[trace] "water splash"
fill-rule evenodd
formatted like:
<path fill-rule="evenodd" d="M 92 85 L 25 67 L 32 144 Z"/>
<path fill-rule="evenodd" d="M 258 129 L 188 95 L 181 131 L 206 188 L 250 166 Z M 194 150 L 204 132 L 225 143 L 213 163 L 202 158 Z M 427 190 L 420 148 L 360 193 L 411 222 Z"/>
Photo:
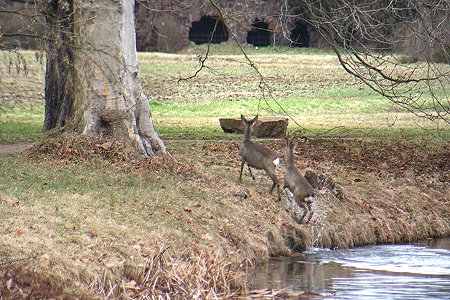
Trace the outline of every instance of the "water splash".
<path fill-rule="evenodd" d="M 307 223 L 300 223 L 308 230 L 309 240 L 306 244 L 309 246 L 305 251 L 310 251 L 315 248 L 321 247 L 323 234 L 326 229 L 326 224 L 322 221 L 326 219 L 326 212 L 327 204 L 332 196 L 331 191 L 325 189 L 325 193 L 320 194 L 314 197 L 310 197 L 311 203 L 311 211 L 306 215 L 304 220 L 307 220 Z M 294 219 L 295 220 L 299 221 L 303 215 L 304 211 L 302 207 L 298 205 L 294 198 L 294 195 L 287 189 L 284 190 L 285 196 L 285 206 L 291 210 L 291 214 Z"/>
<path fill-rule="evenodd" d="M 317 224 L 314 226 L 309 226 L 309 233 L 311 244 L 310 248 L 312 249 L 316 247 L 317 248 L 319 248 L 321 245 L 322 236 L 325 228 L 326 228 L 326 225 L 322 223 L 323 224 Z"/>
<path fill-rule="evenodd" d="M 318 195 L 314 198 L 312 205 L 312 210 L 314 214 L 310 221 L 308 225 L 309 235 L 311 243 L 311 249 L 318 248 L 322 247 L 322 238 L 324 233 L 327 228 L 325 222 L 327 215 L 327 203 L 329 203 L 331 195 L 327 189 L 326 193 Z"/>

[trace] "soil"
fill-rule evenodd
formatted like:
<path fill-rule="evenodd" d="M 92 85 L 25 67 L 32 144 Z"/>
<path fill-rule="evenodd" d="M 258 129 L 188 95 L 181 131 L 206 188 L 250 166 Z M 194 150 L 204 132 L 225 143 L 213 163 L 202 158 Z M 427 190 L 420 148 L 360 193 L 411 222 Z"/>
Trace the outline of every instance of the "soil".
<path fill-rule="evenodd" d="M 32 142 L 19 142 L 21 143 L 16 143 L 0 144 L 0 153 L 8 153 L 19 152 L 28 149 L 32 147 L 34 143 Z"/>

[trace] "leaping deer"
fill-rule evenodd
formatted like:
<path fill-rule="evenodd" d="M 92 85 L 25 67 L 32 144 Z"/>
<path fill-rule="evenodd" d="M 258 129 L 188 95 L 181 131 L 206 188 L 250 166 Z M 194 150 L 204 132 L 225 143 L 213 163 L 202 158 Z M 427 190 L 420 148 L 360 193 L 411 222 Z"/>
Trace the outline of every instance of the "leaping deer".
<path fill-rule="evenodd" d="M 285 157 L 286 163 L 286 167 L 285 171 L 283 189 L 288 188 L 291 193 L 292 193 L 297 204 L 303 208 L 304 212 L 303 216 L 301 217 L 300 224 L 303 220 L 309 211 L 310 215 L 306 223 L 310 220 L 312 216 L 311 206 L 311 202 L 306 199 L 314 196 L 314 190 L 311 185 L 300 172 L 295 166 L 294 161 L 294 150 L 298 143 L 298 141 L 294 138 L 290 139 L 287 136 L 286 141 Z"/>

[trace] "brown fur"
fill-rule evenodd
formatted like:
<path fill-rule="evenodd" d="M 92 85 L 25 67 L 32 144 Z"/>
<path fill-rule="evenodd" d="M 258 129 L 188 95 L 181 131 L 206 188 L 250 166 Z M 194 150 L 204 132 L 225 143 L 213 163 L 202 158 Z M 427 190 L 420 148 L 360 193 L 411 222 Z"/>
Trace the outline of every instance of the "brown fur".
<path fill-rule="evenodd" d="M 294 195 L 294 198 L 298 205 L 304 209 L 304 213 L 302 217 L 300 223 L 304 219 L 308 212 L 311 212 L 310 216 L 308 220 L 312 218 L 311 206 L 311 202 L 307 203 L 306 198 L 314 196 L 314 190 L 311 185 L 300 172 L 295 166 L 294 159 L 294 150 L 297 144 L 297 140 L 287 138 L 287 142 L 285 152 L 286 165 L 283 188 L 284 189 L 288 188 L 290 192 Z"/>
<path fill-rule="evenodd" d="M 251 168 L 252 167 L 256 169 L 263 169 L 268 175 L 272 180 L 273 184 L 270 190 L 271 194 L 275 187 L 277 187 L 278 195 L 278 200 L 282 199 L 281 198 L 279 183 L 279 180 L 276 174 L 276 164 L 273 162 L 278 159 L 279 160 L 278 154 L 274 151 L 264 146 L 254 143 L 250 140 L 253 129 L 253 125 L 258 121 L 258 115 L 253 120 L 249 121 L 245 119 L 245 117 L 241 114 L 241 119 L 244 124 L 244 135 L 242 143 L 240 148 L 239 153 L 242 158 L 239 180 L 242 180 L 242 173 L 244 165 L 246 162 L 251 177 L 255 179 L 252 173 Z"/>

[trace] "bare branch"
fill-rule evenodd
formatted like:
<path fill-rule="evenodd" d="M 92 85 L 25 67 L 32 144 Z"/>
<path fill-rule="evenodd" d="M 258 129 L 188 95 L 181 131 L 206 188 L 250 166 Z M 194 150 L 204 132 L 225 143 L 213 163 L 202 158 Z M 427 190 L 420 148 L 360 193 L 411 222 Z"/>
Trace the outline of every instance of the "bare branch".
<path fill-rule="evenodd" d="M 440 120 L 450 124 L 450 111 L 448 87 L 450 86 L 449 78 L 450 72 L 449 39 L 450 22 L 448 12 L 450 5 L 447 1 L 438 0 L 424 1 L 414 1 L 410 0 L 396 1 L 385 0 L 379 1 L 368 0 L 356 2 L 348 0 L 335 0 L 326 2 L 311 0 L 300 1 L 292 0 L 285 0 L 285 6 L 291 5 L 291 10 L 281 15 L 285 23 L 298 17 L 312 25 L 330 45 L 336 54 L 341 65 L 347 72 L 363 82 L 379 94 L 416 115 L 432 120 Z M 416 62 L 402 62 L 409 57 L 413 57 Z M 445 63 L 441 64 L 435 62 L 436 59 Z M 396 52 L 404 53 L 399 56 Z"/>

